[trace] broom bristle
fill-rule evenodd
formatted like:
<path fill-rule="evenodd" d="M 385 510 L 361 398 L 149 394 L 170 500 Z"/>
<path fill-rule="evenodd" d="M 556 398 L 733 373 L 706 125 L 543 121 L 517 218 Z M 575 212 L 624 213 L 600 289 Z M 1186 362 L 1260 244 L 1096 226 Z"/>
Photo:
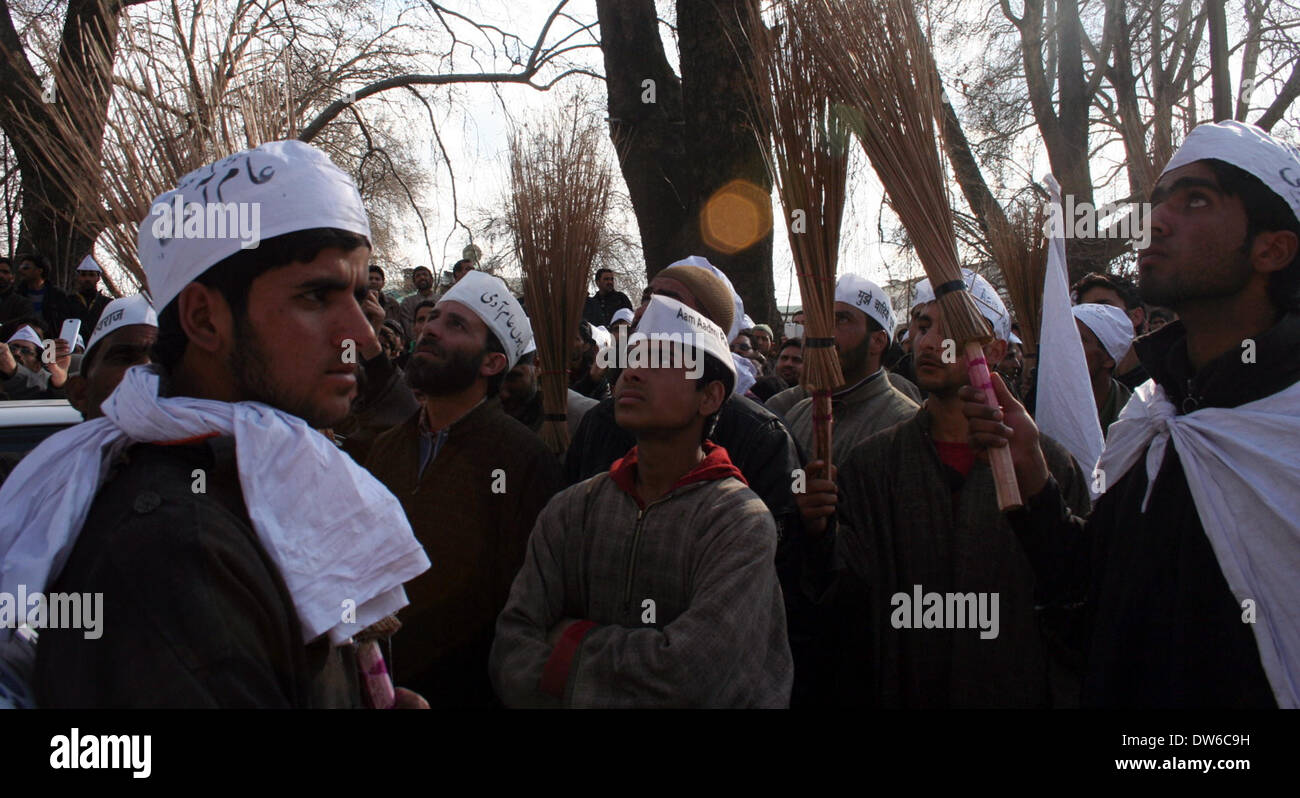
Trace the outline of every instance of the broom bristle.
<path fill-rule="evenodd" d="M 754 109 L 756 131 L 771 176 L 786 215 L 786 230 L 794 261 L 805 322 L 805 339 L 832 339 L 835 332 L 834 295 L 838 253 L 848 169 L 848 131 L 830 99 L 833 88 L 821 63 L 825 44 L 817 40 L 815 28 L 808 25 L 810 0 L 787 0 L 777 6 L 776 23 L 769 32 L 755 10 L 748 27 L 754 40 L 754 68 L 748 79 Z M 805 346 L 802 385 L 811 392 L 830 390 L 844 383 L 839 359 L 833 346 Z"/>
<path fill-rule="evenodd" d="M 1027 355 L 1036 352 L 1041 313 L 1042 295 L 1047 256 L 1047 241 L 1043 232 L 1046 213 L 1044 205 L 1016 202 L 1008 212 L 1004 223 L 1000 220 L 991 220 L 988 235 L 989 248 L 1004 277 L 1008 294 L 1021 326 L 1020 336 Z"/>
<path fill-rule="evenodd" d="M 810 23 L 816 27 L 818 40 L 825 42 L 827 77 L 845 98 L 845 115 L 878 175 L 934 287 L 962 279 L 946 177 L 939 154 L 936 124 L 943 99 L 938 73 L 912 4 L 895 0 L 813 0 Z M 949 335 L 959 343 L 989 338 L 988 328 L 967 291 L 955 291 L 940 298 Z"/>
<path fill-rule="evenodd" d="M 549 448 L 557 454 L 565 450 L 569 442 L 568 424 L 560 418 L 566 413 L 568 382 L 566 366 L 573 339 L 577 336 L 590 272 L 607 239 L 607 216 L 613 173 L 598 151 L 603 134 L 591 117 L 576 102 L 554 117 L 537 133 L 518 132 L 510 140 L 510 158 L 512 211 L 511 218 L 516 247 L 525 277 L 525 293 L 531 317 L 540 371 L 544 419 L 540 435 Z"/>

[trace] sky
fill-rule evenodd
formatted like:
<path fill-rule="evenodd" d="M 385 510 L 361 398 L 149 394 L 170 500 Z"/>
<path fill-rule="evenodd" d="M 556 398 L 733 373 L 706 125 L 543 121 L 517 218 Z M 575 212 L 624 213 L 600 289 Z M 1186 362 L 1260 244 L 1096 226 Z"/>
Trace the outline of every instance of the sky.
<path fill-rule="evenodd" d="M 428 226 L 428 247 L 415 213 L 407 210 L 396 221 L 400 242 L 395 259 L 410 266 L 432 264 L 437 269 L 449 269 L 471 237 L 454 219 L 474 226 L 486 216 L 499 215 L 507 205 L 509 136 L 514 127 L 531 122 L 578 90 L 588 93 L 603 120 L 604 84 L 597 79 L 574 75 L 548 93 L 515 84 L 469 84 L 423 89 L 433 106 L 441 141 L 455 174 L 457 202 L 453 204 L 450 175 L 423 108 L 412 100 L 398 100 L 394 111 L 382 112 L 376 104 L 374 123 L 392 125 L 406 133 L 416 154 L 433 176 L 428 189 L 416 198 Z M 860 148 L 852 150 L 849 188 L 840 246 L 840 273 L 859 273 L 883 285 L 891 278 L 919 276 L 922 271 L 910 253 L 881 238 L 882 225 L 888 233 L 895 220 L 886 210 L 882 215 L 883 191 Z M 554 6 L 553 0 L 444 0 L 445 7 L 519 35 L 530 46 Z M 779 306 L 799 305 L 798 290 L 781 210 L 773 193 L 774 238 L 773 279 Z M 1048 171 L 1045 153 L 1032 126 L 1023 133 L 1012 160 L 1014 170 L 1039 181 Z M 964 48 L 939 48 L 940 69 L 946 80 L 954 80 L 966 63 L 975 60 L 980 42 L 972 41 Z M 614 215 L 614 224 L 632 240 L 639 266 L 639 238 L 634 217 L 627 208 Z M 592 48 L 569 54 L 573 65 L 603 73 L 600 49 Z M 572 0 L 564 10 L 583 22 L 596 22 L 595 0 Z M 401 0 L 370 0 L 369 8 L 389 18 L 408 4 Z M 1128 192 L 1122 171 L 1118 180 L 1098 190 L 1098 201 L 1107 201 Z M 413 41 L 431 51 L 424 71 L 448 71 L 436 58 L 440 42 Z M 493 242 L 475 238 L 488 259 L 510 246 L 505 236 Z M 670 28 L 660 26 L 669 62 L 676 68 L 677 54 Z M 558 19 L 547 40 L 553 43 L 576 28 L 574 23 Z M 626 192 L 607 137 L 601 140 L 615 176 L 616 191 Z M 456 22 L 459 36 L 482 47 L 484 39 L 466 24 Z M 986 12 L 990 4 L 985 0 L 959 4 L 957 14 Z M 1113 150 L 1097 152 L 1094 171 L 1100 175 L 1100 163 L 1123 158 Z M 458 71 L 479 72 L 480 67 L 461 55 L 453 67 Z M 508 61 L 484 62 L 481 70 L 510 70 Z M 644 281 L 643 267 L 621 284 L 639 287 Z M 660 14 L 671 21 L 673 0 L 659 0 Z M 568 43 L 595 41 L 581 33 Z M 390 275 L 390 290 L 401 284 Z M 972 139 L 979 133 L 968 126 Z"/>

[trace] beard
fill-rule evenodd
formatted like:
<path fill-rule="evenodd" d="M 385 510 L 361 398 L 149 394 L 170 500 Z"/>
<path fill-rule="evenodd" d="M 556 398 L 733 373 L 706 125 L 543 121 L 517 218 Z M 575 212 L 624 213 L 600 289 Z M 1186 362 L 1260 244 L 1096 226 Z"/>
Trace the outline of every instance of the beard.
<path fill-rule="evenodd" d="M 295 398 L 278 386 L 272 376 L 275 372 L 269 355 L 271 348 L 265 346 L 245 316 L 239 319 L 235 324 L 234 348 L 228 360 L 228 366 L 235 381 L 237 392 L 243 399 L 261 402 L 303 419 L 314 428 L 326 428 L 341 422 L 346 416 L 317 407 L 310 397 Z"/>
<path fill-rule="evenodd" d="M 1144 279 L 1140 277 L 1138 287 L 1141 300 L 1146 303 L 1175 309 L 1189 301 L 1225 299 L 1235 296 L 1245 289 L 1253 274 L 1249 261 L 1251 241 L 1247 241 L 1243 246 L 1231 252 L 1225 259 L 1214 264 L 1199 262 L 1159 275 L 1148 273 Z"/>
<path fill-rule="evenodd" d="M 479 369 L 488 350 L 484 349 L 472 355 L 457 351 L 448 352 L 435 343 L 436 353 L 444 358 L 444 362 L 438 362 L 429 357 L 427 352 L 416 351 L 408 362 L 404 378 L 411 389 L 432 396 L 448 396 L 463 392 L 474 384 L 479 375 Z"/>
<path fill-rule="evenodd" d="M 865 377 L 865 371 L 869 365 L 871 337 L 869 332 L 858 345 L 847 351 L 839 354 L 841 369 L 847 384 L 854 376 Z"/>

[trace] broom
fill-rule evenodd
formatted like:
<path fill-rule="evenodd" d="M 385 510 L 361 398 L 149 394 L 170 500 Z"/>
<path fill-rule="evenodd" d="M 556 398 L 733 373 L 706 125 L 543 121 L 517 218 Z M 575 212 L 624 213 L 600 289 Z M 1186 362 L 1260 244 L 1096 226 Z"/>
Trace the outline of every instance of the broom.
<path fill-rule="evenodd" d="M 937 70 L 911 4 L 894 0 L 811 0 L 810 18 L 817 40 L 826 43 L 825 59 L 829 79 L 849 101 L 848 117 L 913 244 L 943 310 L 946 330 L 967 358 L 971 385 L 982 389 L 990 405 L 997 405 L 981 343 L 991 340 L 991 327 L 979 313 L 963 281 L 956 247 L 954 223 L 935 132 L 942 95 Z M 1000 507 L 1005 511 L 1022 505 L 1008 448 L 995 448 L 988 450 Z"/>
<path fill-rule="evenodd" d="M 1010 301 L 1021 324 L 1021 337 L 1026 358 L 1036 353 L 1041 313 L 1043 280 L 1045 276 L 1047 253 L 1047 240 L 1043 232 L 1047 213 L 1042 205 L 1017 202 L 1004 219 L 990 219 L 987 241 L 991 255 L 1002 271 Z"/>
<path fill-rule="evenodd" d="M 525 276 L 525 297 L 530 311 L 539 364 L 544 420 L 539 435 L 553 453 L 560 454 L 568 447 L 567 406 L 568 378 L 564 367 L 579 325 L 586 298 L 586 285 L 597 256 L 604 250 L 607 237 L 607 213 L 612 183 L 612 172 L 599 153 L 602 134 L 591 115 L 584 113 L 577 99 L 570 106 L 551 118 L 539 132 L 519 131 L 510 140 L 511 206 L 510 218 L 516 248 Z"/>
<path fill-rule="evenodd" d="M 776 23 L 769 32 L 755 10 L 748 29 L 755 40 L 753 68 L 748 81 L 754 109 L 755 131 L 786 216 L 787 235 L 792 252 L 805 320 L 803 385 L 812 396 L 814 458 L 825 462 L 828 475 L 832 461 L 832 416 L 831 391 L 844 381 L 834 342 L 835 323 L 834 306 L 835 277 L 848 169 L 848 131 L 829 99 L 832 88 L 820 63 L 823 49 L 808 27 L 795 22 L 807 17 L 808 0 L 788 0 L 778 5 Z"/>

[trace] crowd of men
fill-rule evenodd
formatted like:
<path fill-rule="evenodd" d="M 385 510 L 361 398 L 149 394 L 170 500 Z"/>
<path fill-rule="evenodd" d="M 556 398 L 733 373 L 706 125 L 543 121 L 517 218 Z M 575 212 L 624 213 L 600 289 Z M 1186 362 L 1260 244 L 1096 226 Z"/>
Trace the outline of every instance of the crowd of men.
<path fill-rule="evenodd" d="M 372 258 L 367 215 L 352 181 L 319 151 L 298 142 L 269 143 L 195 172 L 157 202 L 192 200 L 205 175 L 247 161 L 273 178 L 225 182 L 225 201 L 259 202 L 268 190 L 301 198 L 255 250 L 233 241 L 159 240 L 142 224 L 139 253 L 151 294 L 104 299 L 93 260 L 82 262 L 75 296 L 58 291 L 38 255 L 0 262 L 0 375 L 10 396 L 67 396 L 87 421 L 53 436 L 22 460 L 0 489 L 0 593 L 103 594 L 103 635 L 34 622 L 17 632 L 0 599 L 0 664 L 25 681 L 37 706 L 360 706 L 364 690 L 354 649 L 381 628 L 398 707 L 1148 707 L 1295 707 L 1300 699 L 1298 436 L 1300 422 L 1300 197 L 1298 153 L 1252 126 L 1226 122 L 1195 128 L 1152 190 L 1152 245 L 1138 254 L 1138 283 L 1091 273 L 1072 286 L 1073 312 L 1099 425 L 1110 433 L 1100 463 L 1081 463 L 1034 424 L 1035 399 L 1049 395 L 1003 301 L 986 278 L 964 269 L 962 284 L 986 321 L 997 408 L 969 383 L 967 356 L 953 349 L 939 296 L 953 287 L 919 283 L 899 324 L 889 295 L 863 275 L 843 274 L 835 286 L 833 339 L 808 339 L 800 323 L 753 323 L 724 270 L 695 254 L 655 271 L 636 306 L 601 268 L 566 363 L 539 363 L 532 329 L 547 309 L 529 308 L 498 278 L 460 260 L 443 292 L 424 266 L 412 273 L 413 294 L 394 300 Z M 805 360 L 815 347 L 832 347 L 844 381 L 832 391 L 831 463 L 814 458 L 815 400 L 801 384 Z M 1009 449 L 1024 507 L 999 509 L 988 448 Z M 90 342 L 73 366 L 75 341 L 45 346 L 68 316 L 82 318 Z M 567 374 L 567 412 L 547 412 L 540 387 L 543 374 Z M 563 423 L 569 443 L 558 455 L 538 435 L 544 422 Z"/>

